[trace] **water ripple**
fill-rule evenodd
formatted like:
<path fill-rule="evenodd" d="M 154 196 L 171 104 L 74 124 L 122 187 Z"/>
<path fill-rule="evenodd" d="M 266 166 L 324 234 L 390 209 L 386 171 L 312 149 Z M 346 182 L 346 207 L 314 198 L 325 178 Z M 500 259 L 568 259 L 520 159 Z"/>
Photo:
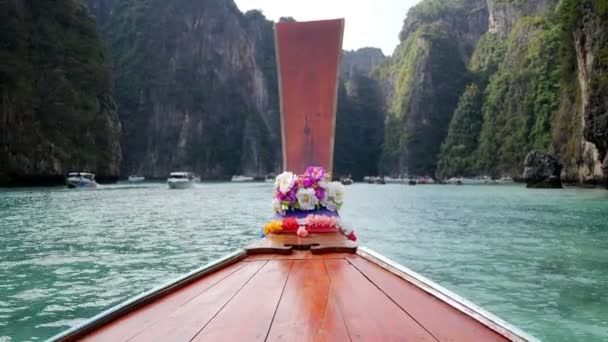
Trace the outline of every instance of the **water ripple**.
<path fill-rule="evenodd" d="M 605 222 L 608 211 L 608 194 L 604 191 L 570 189 L 562 191 L 529 191 L 517 186 L 381 186 L 357 184 L 348 188 L 348 201 L 341 215 L 355 226 L 364 244 L 429 277 L 538 337 L 548 341 L 604 341 L 608 339 L 608 260 L 608 228 Z M 169 191 L 164 184 L 148 183 L 136 186 L 116 185 L 93 191 L 69 191 L 62 188 L 0 190 L 0 341 L 34 341 L 46 338 L 133 296 L 222 256 L 258 237 L 259 229 L 271 215 L 269 202 L 273 192 L 267 184 L 203 184 L 192 190 Z"/>

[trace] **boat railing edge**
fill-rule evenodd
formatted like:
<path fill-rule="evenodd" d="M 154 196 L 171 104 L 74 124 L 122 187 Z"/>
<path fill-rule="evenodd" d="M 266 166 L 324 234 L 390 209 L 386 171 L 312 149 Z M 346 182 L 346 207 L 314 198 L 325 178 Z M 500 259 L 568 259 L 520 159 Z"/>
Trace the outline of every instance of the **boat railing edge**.
<path fill-rule="evenodd" d="M 405 280 L 456 309 L 473 318 L 491 329 L 508 338 L 514 341 L 541 342 L 541 341 L 495 315 L 483 309 L 475 304 L 414 271 L 364 246 L 359 246 L 356 254 L 368 260 Z"/>
<path fill-rule="evenodd" d="M 241 248 L 229 254 L 192 271 L 169 282 L 142 293 L 108 309 L 85 321 L 46 340 L 48 342 L 71 340 L 76 339 L 88 333 L 96 328 L 128 313 L 166 294 L 185 286 L 198 279 L 208 274 L 244 259 L 247 255 L 245 250 Z"/>

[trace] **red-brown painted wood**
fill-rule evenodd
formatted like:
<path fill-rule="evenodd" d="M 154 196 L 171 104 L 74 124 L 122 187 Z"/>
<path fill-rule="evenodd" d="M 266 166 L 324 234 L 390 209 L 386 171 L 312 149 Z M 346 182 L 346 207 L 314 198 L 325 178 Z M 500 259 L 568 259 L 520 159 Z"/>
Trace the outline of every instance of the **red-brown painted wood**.
<path fill-rule="evenodd" d="M 127 340 L 143 330 L 149 325 L 167 316 L 177 308 L 223 280 L 234 272 L 240 270 L 246 264 L 242 263 L 238 263 L 226 267 L 199 280 L 177 291 L 171 293 L 160 299 L 106 325 L 81 339 L 83 341 L 105 341 L 110 342 Z"/>
<path fill-rule="evenodd" d="M 265 266 L 267 262 L 261 261 L 257 262 L 246 263 L 244 267 L 238 270 L 223 280 L 181 306 L 172 312 L 165 312 L 165 316 L 144 330 L 129 341 L 189 341 L 231 300 L 252 277 Z"/>
<path fill-rule="evenodd" d="M 249 255 L 260 254 L 274 254 L 289 255 L 294 251 L 299 249 L 310 250 L 312 254 L 341 253 L 355 253 L 358 246 L 356 242 L 350 240 L 342 234 L 338 232 L 333 232 L 329 233 L 311 233 L 306 238 L 302 238 L 295 234 L 269 234 L 263 239 L 256 241 L 244 248 Z"/>
<path fill-rule="evenodd" d="M 265 339 L 267 335 L 293 263 L 291 260 L 270 260 L 211 321 L 202 330 L 192 341 L 260 341 Z"/>
<path fill-rule="evenodd" d="M 507 341 L 509 340 L 475 320 L 425 292 L 419 288 L 384 269 L 360 257 L 356 256 L 348 259 L 351 263 L 379 288 L 390 297 L 441 341 L 483 342 L 500 341 Z"/>
<path fill-rule="evenodd" d="M 405 280 L 358 255 L 341 253 L 313 255 L 308 251 L 295 251 L 293 255 L 255 255 L 206 276 L 192 284 L 167 295 L 100 328 L 83 339 L 89 341 L 252 341 L 259 340 L 286 341 L 508 341 L 503 336 Z"/>
<path fill-rule="evenodd" d="M 436 339 L 373 284 L 368 281 L 365 277 L 346 260 L 332 259 L 334 260 L 324 260 L 331 280 L 331 286 L 335 288 L 336 298 L 343 315 L 351 339 L 359 341 L 436 341 Z"/>
<path fill-rule="evenodd" d="M 344 321 L 335 304 L 335 298 L 330 295 L 330 280 L 323 260 L 296 260 L 291 272 L 280 302 L 268 336 L 268 341 L 343 341 L 349 339 Z"/>
<path fill-rule="evenodd" d="M 314 165 L 322 166 L 331 171 L 333 158 L 335 115 L 337 100 L 338 71 L 340 64 L 342 37 L 344 21 L 340 19 L 307 22 L 279 23 L 275 24 L 275 44 L 277 51 L 277 56 L 281 104 L 284 168 L 296 172 L 303 172 L 307 166 Z"/>

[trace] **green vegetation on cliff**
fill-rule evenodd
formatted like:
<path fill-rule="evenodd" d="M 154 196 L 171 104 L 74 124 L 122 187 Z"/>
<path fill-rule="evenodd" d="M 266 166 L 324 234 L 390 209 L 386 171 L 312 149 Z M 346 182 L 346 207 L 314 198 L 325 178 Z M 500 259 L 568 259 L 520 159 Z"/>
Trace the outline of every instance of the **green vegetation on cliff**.
<path fill-rule="evenodd" d="M 119 134 L 120 128 L 111 94 L 112 86 L 111 70 L 107 62 L 95 21 L 88 13 L 86 6 L 80 0 L 51 0 L 25 1 L 17 0 L 0 3 L 0 11 L 4 14 L 0 24 L 0 124 L 2 128 L 0 135 L 0 183 L 54 182 L 63 180 L 63 175 L 73 169 L 94 171 L 102 177 L 118 177 L 120 158 Z"/>
<path fill-rule="evenodd" d="M 401 35 L 402 41 L 391 59 L 376 71 L 376 78 L 388 85 L 387 115 L 384 142 L 380 166 L 382 173 L 395 174 L 432 175 L 435 171 L 441 144 L 445 138 L 450 120 L 465 86 L 470 81 L 470 75 L 462 56 L 462 51 L 466 49 L 466 42 L 458 40 L 457 36 L 460 31 L 468 31 L 464 14 L 471 2 L 449 2 L 432 0 L 422 2 L 410 10 Z M 444 18 L 462 15 L 462 20 L 451 21 Z"/>
<path fill-rule="evenodd" d="M 501 63 L 486 89 L 486 98 L 483 109 L 483 123 L 478 154 L 478 168 L 480 172 L 495 175 L 502 173 L 517 175 L 522 171 L 522 161 L 529 150 L 549 151 L 551 143 L 551 122 L 560 102 L 560 68 L 553 58 L 559 54 L 561 41 L 559 26 L 544 17 L 526 17 L 520 19 L 506 42 L 505 58 Z"/>
<path fill-rule="evenodd" d="M 582 177 L 579 170 L 584 162 L 593 164 L 593 160 L 583 161 L 582 149 L 583 133 L 581 123 L 586 120 L 581 112 L 581 94 L 575 37 L 580 28 L 584 0 L 561 0 L 556 7 L 548 6 L 544 13 L 526 16 L 523 12 L 514 22 L 514 26 L 503 39 L 495 33 L 488 33 L 483 36 L 473 54 L 469 67 L 476 78 L 482 94 L 481 116 L 473 110 L 467 110 L 468 115 L 462 115 L 460 106 L 456 111 L 440 156 L 438 175 L 445 176 L 481 174 L 520 176 L 522 169 L 522 163 L 527 152 L 533 149 L 556 155 L 565 165 L 565 179 L 573 180 Z M 476 117 L 479 121 L 472 126 L 482 128 L 477 137 L 475 130 L 471 130 L 472 136 L 465 139 L 461 134 L 463 127 L 470 127 L 470 121 Z M 590 74 L 592 80 L 589 89 L 600 89 L 601 78 Z M 461 104 L 470 102 L 469 88 L 460 100 Z M 470 141 L 476 137 L 479 142 L 476 148 L 471 149 Z M 601 57 L 594 63 L 601 63 L 607 58 Z M 594 165 L 588 165 L 587 170 L 592 169 Z M 594 121 L 600 116 L 594 115 Z"/>
<path fill-rule="evenodd" d="M 478 139 L 481 128 L 482 119 L 481 110 L 483 97 L 480 88 L 475 84 L 471 84 L 466 89 L 460 100 L 451 122 L 446 139 L 442 146 L 440 155 L 438 168 L 440 176 L 475 176 L 474 170 L 477 162 L 475 152 L 478 145 Z"/>

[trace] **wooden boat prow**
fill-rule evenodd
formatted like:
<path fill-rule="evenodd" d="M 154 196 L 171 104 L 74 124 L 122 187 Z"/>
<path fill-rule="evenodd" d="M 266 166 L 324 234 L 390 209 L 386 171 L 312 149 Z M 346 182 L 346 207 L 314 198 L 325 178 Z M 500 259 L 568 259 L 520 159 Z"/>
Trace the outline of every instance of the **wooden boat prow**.
<path fill-rule="evenodd" d="M 51 339 L 55 341 L 348 341 L 536 341 L 532 337 L 414 272 L 348 239 L 340 233 L 313 233 L 302 239 L 294 234 L 272 234 L 186 275 L 110 309 Z M 332 167 L 337 75 L 342 38 L 343 20 L 302 23 L 277 23 L 276 43 L 279 65 L 284 169 L 300 171 L 307 165 L 321 166 L 328 170 Z"/>
<path fill-rule="evenodd" d="M 251 341 L 257 340 L 278 341 L 389 341 L 536 341 L 533 338 L 410 270 L 364 247 L 360 247 L 340 234 L 320 234 L 307 239 L 298 239 L 293 235 L 275 235 L 256 242 L 198 270 L 116 307 L 53 339 L 59 341 Z"/>

